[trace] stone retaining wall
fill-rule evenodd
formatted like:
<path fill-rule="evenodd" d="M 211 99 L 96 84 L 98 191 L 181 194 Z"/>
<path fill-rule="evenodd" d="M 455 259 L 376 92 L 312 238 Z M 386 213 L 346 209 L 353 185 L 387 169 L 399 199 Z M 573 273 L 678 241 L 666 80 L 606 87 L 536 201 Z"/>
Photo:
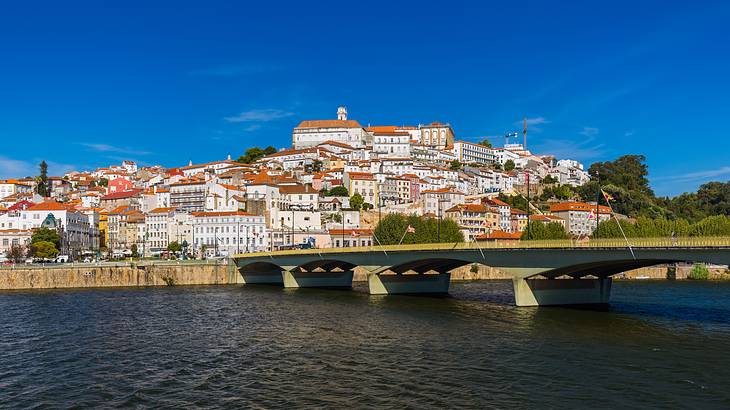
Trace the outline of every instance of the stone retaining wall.
<path fill-rule="evenodd" d="M 161 286 L 170 284 L 181 285 L 208 285 L 237 283 L 239 276 L 233 267 L 228 265 L 201 264 L 191 265 L 155 265 L 131 266 L 65 267 L 21 267 L 13 269 L 0 269 L 0 289 L 42 289 L 65 288 L 120 287 Z"/>

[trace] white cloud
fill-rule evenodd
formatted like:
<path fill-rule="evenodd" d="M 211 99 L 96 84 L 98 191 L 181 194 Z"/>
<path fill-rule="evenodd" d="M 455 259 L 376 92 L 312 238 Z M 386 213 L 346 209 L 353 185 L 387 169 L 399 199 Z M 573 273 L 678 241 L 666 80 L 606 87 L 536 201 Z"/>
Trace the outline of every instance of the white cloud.
<path fill-rule="evenodd" d="M 16 178 L 28 176 L 33 175 L 37 172 L 34 168 L 33 165 L 25 161 L 17 160 L 4 157 L 0 157 L 0 178 Z"/>
<path fill-rule="evenodd" d="M 633 130 L 626 131 L 624 134 L 625 137 L 630 137 L 634 135 L 635 134 L 635 130 L 631 129 Z"/>
<path fill-rule="evenodd" d="M 582 130 L 578 133 L 587 137 L 594 137 L 599 134 L 599 129 L 595 127 L 588 127 L 584 126 Z"/>
<path fill-rule="evenodd" d="M 679 181 L 700 181 L 727 175 L 730 175 L 730 166 L 724 166 L 719 168 L 683 174 L 667 176 L 660 176 L 651 179 L 658 181 L 666 180 Z"/>
<path fill-rule="evenodd" d="M 6 179 L 9 178 L 20 178 L 28 176 L 36 176 L 39 172 L 39 165 L 41 161 L 40 159 L 33 161 L 35 162 L 12 159 L 0 156 L 0 178 Z M 46 161 L 48 166 L 48 175 L 62 175 L 70 171 L 78 169 L 77 165 L 60 163 L 52 161 Z"/>
<path fill-rule="evenodd" d="M 536 151 L 544 155 L 552 155 L 559 159 L 567 159 L 586 160 L 600 157 L 606 154 L 605 144 L 594 143 L 594 137 L 589 137 L 580 142 L 567 139 L 550 139 L 543 143 L 538 145 Z"/>
<path fill-rule="evenodd" d="M 542 132 L 542 127 L 537 126 L 540 125 L 548 124 L 551 122 L 544 117 L 537 117 L 533 118 L 529 118 L 520 120 L 513 124 L 521 127 L 526 123 L 529 132 L 539 133 Z"/>
<path fill-rule="evenodd" d="M 533 125 L 547 124 L 551 122 L 550 121 L 543 117 L 537 117 L 535 118 L 528 118 L 527 117 L 526 122 L 528 126 Z M 522 121 L 518 121 L 517 124 L 522 124 L 526 121 L 523 119 Z"/>
<path fill-rule="evenodd" d="M 243 131 L 247 132 L 251 132 L 256 131 L 262 128 L 262 125 L 257 123 L 254 123 L 244 128 Z"/>
<path fill-rule="evenodd" d="M 151 152 L 137 150 L 126 147 L 121 147 L 100 143 L 77 143 L 94 151 L 101 152 L 114 153 L 118 153 L 134 155 L 147 155 Z"/>
<path fill-rule="evenodd" d="M 289 117 L 295 115 L 295 113 L 277 109 L 252 109 L 254 110 L 245 111 L 235 116 L 227 117 L 223 118 L 228 122 L 234 123 L 245 122 L 267 122 Z"/>

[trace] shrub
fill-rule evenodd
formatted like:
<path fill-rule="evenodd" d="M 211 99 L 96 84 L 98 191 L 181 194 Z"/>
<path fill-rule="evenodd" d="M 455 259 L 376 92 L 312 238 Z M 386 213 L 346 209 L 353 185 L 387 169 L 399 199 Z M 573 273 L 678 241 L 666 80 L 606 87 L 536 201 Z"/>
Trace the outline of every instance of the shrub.
<path fill-rule="evenodd" d="M 688 275 L 688 279 L 695 280 L 705 280 L 709 279 L 709 271 L 705 265 L 706 264 L 696 263 L 691 270 Z"/>

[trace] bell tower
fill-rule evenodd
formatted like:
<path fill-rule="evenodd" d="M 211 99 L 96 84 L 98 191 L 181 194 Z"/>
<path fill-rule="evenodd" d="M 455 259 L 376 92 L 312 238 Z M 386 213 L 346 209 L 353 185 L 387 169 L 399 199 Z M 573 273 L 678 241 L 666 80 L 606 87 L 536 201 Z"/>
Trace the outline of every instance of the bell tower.
<path fill-rule="evenodd" d="M 338 106 L 337 114 L 338 120 L 343 121 L 347 120 L 347 112 L 346 107 L 342 106 L 340 106 L 339 108 Z"/>

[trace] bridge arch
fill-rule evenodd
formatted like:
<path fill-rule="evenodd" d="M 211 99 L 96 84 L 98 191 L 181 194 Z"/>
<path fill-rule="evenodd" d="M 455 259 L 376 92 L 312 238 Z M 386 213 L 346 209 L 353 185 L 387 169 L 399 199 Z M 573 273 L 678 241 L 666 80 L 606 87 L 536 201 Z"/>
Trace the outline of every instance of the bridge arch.
<path fill-rule="evenodd" d="M 382 271 L 389 270 L 397 274 L 401 274 L 409 271 L 413 271 L 421 274 L 431 271 L 435 271 L 439 273 L 446 273 L 454 269 L 474 263 L 474 262 L 466 259 L 452 258 L 428 258 L 424 259 L 418 259 L 394 265 L 383 269 Z"/>
<path fill-rule="evenodd" d="M 571 265 L 553 269 L 527 276 L 524 278 L 530 278 L 543 277 L 549 279 L 554 279 L 563 276 L 568 276 L 574 279 L 578 279 L 586 277 L 607 278 L 617 274 L 641 268 L 665 264 L 688 262 L 689 263 L 713 263 L 710 261 L 705 261 L 700 259 L 696 260 L 666 259 L 648 259 L 636 259 L 610 260 Z"/>

